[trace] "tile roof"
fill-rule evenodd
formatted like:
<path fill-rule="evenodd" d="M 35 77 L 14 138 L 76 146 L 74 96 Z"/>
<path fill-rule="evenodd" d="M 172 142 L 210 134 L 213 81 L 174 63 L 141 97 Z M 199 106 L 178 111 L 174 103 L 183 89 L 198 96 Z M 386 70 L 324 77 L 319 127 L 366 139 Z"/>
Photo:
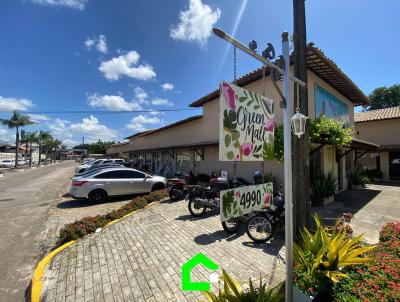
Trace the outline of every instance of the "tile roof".
<path fill-rule="evenodd" d="M 400 106 L 396 106 L 398 107 L 393 107 L 381 109 L 372 110 L 364 112 L 356 113 L 355 112 L 354 119 L 355 123 L 366 122 L 381 120 L 396 119 L 400 119 Z"/>
<path fill-rule="evenodd" d="M 307 45 L 307 63 L 308 69 L 314 73 L 346 97 L 356 105 L 364 104 L 368 103 L 368 100 L 364 93 L 355 84 L 339 67 L 318 48 L 312 43 Z M 262 73 L 262 68 L 259 68 L 244 75 L 232 83 L 242 87 L 258 80 L 261 79 Z M 199 107 L 219 97 L 219 90 L 216 89 L 190 104 L 191 107 Z M 293 57 L 291 57 L 291 64 L 293 64 Z"/>

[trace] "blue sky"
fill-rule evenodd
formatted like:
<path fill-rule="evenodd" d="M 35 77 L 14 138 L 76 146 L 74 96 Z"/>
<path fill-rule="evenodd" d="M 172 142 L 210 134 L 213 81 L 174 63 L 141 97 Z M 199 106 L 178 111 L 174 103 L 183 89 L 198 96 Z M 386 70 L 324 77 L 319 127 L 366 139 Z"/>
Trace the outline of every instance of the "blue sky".
<path fill-rule="evenodd" d="M 0 35 L 2 39 L 0 50 L 0 111 L 15 109 L 35 112 L 34 119 L 40 124 L 25 130 L 48 130 L 71 146 L 79 142 L 84 135 L 86 141 L 113 139 L 117 141 L 137 131 L 159 127 L 202 111 L 187 111 L 156 113 L 120 113 L 135 110 L 156 110 L 188 108 L 188 104 L 216 88 L 220 80 L 232 80 L 232 50 L 226 43 L 210 35 L 210 28 L 216 26 L 235 33 L 239 40 L 247 42 L 255 38 L 259 45 L 272 41 L 279 54 L 281 33 L 285 30 L 292 31 L 292 0 L 256 0 L 246 1 L 176 0 L 172 1 L 142 0 L 2 0 L 0 12 Z M 308 41 L 312 41 L 337 63 L 348 76 L 367 94 L 376 87 L 399 83 L 400 62 L 396 59 L 400 43 L 400 28 L 397 21 L 400 2 L 396 0 L 379 1 L 365 0 L 306 0 Z M 260 66 L 257 62 L 238 52 L 238 76 Z M 0 126 L 0 140 L 11 141 L 13 133 Z M 115 111 L 111 114 L 95 113 L 100 110 Z M 60 111 L 85 111 L 81 113 L 60 113 Z M 0 118 L 8 117 L 10 113 L 0 112 Z"/>

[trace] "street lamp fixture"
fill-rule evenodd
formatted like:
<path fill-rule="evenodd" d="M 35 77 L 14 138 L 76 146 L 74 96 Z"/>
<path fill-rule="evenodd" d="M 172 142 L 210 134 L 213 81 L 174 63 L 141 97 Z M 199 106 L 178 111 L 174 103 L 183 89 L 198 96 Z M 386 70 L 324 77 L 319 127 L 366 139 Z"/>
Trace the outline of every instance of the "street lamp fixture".
<path fill-rule="evenodd" d="M 296 112 L 291 119 L 292 129 L 294 134 L 299 138 L 305 133 L 305 130 L 307 117 L 301 113 L 300 113 L 298 109 L 297 108 Z"/>

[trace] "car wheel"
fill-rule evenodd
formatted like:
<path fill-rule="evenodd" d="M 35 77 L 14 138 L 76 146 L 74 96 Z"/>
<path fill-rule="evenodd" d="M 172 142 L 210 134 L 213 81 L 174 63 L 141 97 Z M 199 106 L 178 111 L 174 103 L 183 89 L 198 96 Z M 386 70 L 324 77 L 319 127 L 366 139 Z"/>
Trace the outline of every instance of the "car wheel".
<path fill-rule="evenodd" d="M 97 202 L 101 203 L 107 201 L 108 197 L 107 192 L 103 191 L 105 190 L 98 189 L 89 193 L 89 199 L 94 201 Z"/>
<path fill-rule="evenodd" d="M 153 191 L 160 190 L 165 188 L 165 185 L 162 183 L 157 183 L 153 185 L 152 190 Z"/>

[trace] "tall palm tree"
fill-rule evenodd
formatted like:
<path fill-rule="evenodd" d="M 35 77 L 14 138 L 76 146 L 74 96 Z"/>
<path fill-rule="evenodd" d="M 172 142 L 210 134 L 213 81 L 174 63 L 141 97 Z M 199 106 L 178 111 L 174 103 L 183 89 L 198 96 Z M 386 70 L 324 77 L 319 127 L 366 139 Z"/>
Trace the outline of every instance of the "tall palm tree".
<path fill-rule="evenodd" d="M 43 151 L 43 146 L 45 142 L 52 138 L 51 134 L 47 131 L 40 131 L 38 135 L 38 139 L 37 141 L 39 145 L 39 158 L 38 165 L 41 165 L 41 158 Z"/>
<path fill-rule="evenodd" d="M 32 144 L 38 142 L 38 132 L 26 132 L 25 135 L 25 140 L 26 144 L 29 144 L 29 167 L 32 167 Z M 28 150 L 28 145 L 27 148 Z"/>
<path fill-rule="evenodd" d="M 0 123 L 4 125 L 8 126 L 9 129 L 16 129 L 16 140 L 15 161 L 15 168 L 19 167 L 18 166 L 18 158 L 20 142 L 19 135 L 19 129 L 26 126 L 36 124 L 34 121 L 32 121 L 28 115 L 23 115 L 16 111 L 13 111 L 13 114 L 10 119 L 0 119 Z"/>

